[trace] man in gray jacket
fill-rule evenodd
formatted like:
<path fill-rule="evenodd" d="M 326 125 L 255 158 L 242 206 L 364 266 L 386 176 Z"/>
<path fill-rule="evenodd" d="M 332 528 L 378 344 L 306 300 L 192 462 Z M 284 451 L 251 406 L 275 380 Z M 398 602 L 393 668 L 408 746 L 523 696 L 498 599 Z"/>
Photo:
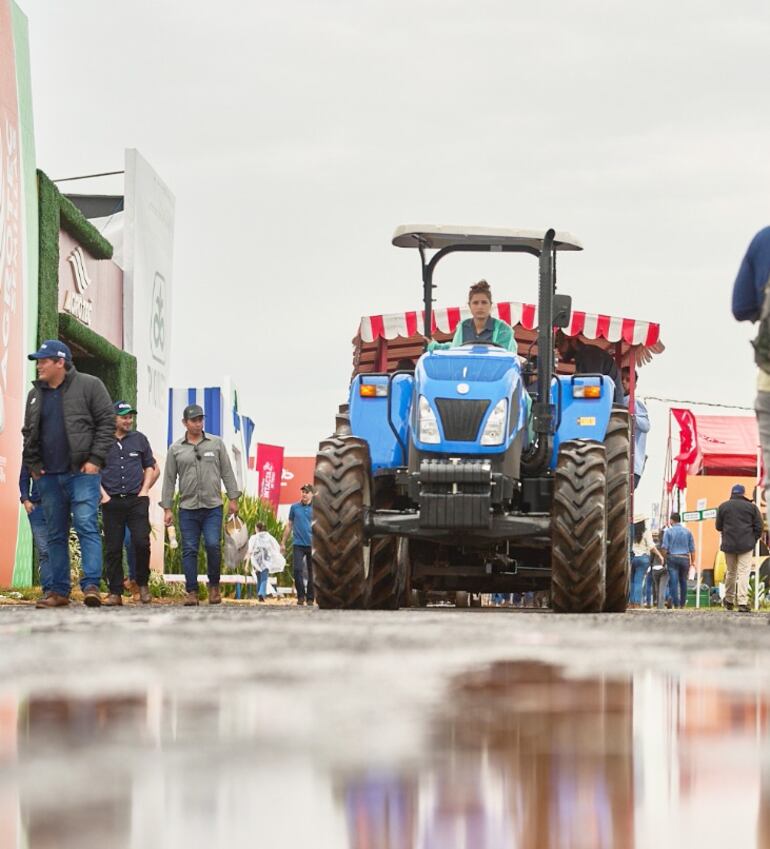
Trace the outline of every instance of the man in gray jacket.
<path fill-rule="evenodd" d="M 76 372 L 69 347 L 58 340 L 47 340 L 27 358 L 36 361 L 38 377 L 28 395 L 22 432 L 24 439 L 23 462 L 37 483 L 48 531 L 49 569 L 51 576 L 51 588 L 36 605 L 45 609 L 69 605 L 70 582 L 69 532 L 71 520 L 80 541 L 83 576 L 81 580 L 85 605 L 101 606 L 99 587 L 102 573 L 102 546 L 98 523 L 98 510 L 100 499 L 100 472 L 113 439 L 114 413 L 107 389 L 97 377 Z"/>
<path fill-rule="evenodd" d="M 161 505 L 164 509 L 165 526 L 173 525 L 172 503 L 177 480 L 179 478 L 179 521 L 182 538 L 182 557 L 186 588 L 185 606 L 198 605 L 197 561 L 201 535 L 203 536 L 206 553 L 210 604 L 221 603 L 220 581 L 222 522 L 222 482 L 229 500 L 229 513 L 237 514 L 240 491 L 224 444 L 220 438 L 204 433 L 204 411 L 199 405 L 191 404 L 183 412 L 183 422 L 186 432 L 184 437 L 171 445 L 166 460 Z"/>

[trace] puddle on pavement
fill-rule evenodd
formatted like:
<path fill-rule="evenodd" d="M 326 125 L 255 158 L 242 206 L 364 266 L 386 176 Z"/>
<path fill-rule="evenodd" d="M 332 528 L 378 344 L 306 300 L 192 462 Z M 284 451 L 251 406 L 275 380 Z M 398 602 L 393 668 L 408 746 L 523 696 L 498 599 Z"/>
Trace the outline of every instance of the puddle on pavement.
<path fill-rule="evenodd" d="M 148 692 L 90 698 L 76 695 L 0 696 L 0 846 L 39 849 L 147 847 L 312 847 L 319 849 L 628 849 L 702 847 L 770 848 L 770 752 L 767 693 L 744 685 L 740 692 L 646 671 L 626 679 L 575 678 L 557 667 L 537 662 L 500 663 L 454 678 L 433 714 L 425 717 L 425 750 L 406 764 L 370 764 L 363 768 L 338 765 L 311 749 L 284 759 L 263 750 L 264 722 L 278 735 L 292 734 L 278 716 L 259 719 L 259 728 L 241 720 L 239 734 L 232 734 L 235 713 L 228 692 L 201 701 L 151 688 Z"/>

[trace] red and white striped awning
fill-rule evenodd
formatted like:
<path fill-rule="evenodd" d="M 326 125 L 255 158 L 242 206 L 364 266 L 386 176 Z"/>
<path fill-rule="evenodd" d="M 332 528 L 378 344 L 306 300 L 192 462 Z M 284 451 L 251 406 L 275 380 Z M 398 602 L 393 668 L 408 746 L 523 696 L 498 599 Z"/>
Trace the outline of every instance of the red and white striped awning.
<path fill-rule="evenodd" d="M 569 336 L 579 336 L 591 340 L 603 340 L 610 343 L 624 342 L 628 345 L 650 349 L 656 353 L 664 349 L 660 341 L 660 326 L 655 323 L 573 310 L 570 326 L 562 331 Z M 359 329 L 360 340 L 364 343 L 371 343 L 381 338 L 387 340 L 413 337 L 423 332 L 423 311 L 410 311 L 409 312 L 362 317 Z M 531 331 L 537 327 L 537 309 L 534 305 L 515 302 L 504 302 L 492 305 L 492 314 L 514 327 L 520 326 Z M 432 332 L 454 333 L 458 323 L 472 315 L 467 307 L 436 308 L 432 314 Z"/>

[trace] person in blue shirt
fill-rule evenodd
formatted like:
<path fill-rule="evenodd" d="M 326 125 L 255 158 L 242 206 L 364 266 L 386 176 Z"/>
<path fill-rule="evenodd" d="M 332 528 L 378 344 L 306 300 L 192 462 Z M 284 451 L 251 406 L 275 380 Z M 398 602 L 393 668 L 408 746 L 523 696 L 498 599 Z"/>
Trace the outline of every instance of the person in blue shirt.
<path fill-rule="evenodd" d="M 19 479 L 20 500 L 28 516 L 34 543 L 38 557 L 38 567 L 40 584 L 43 590 L 43 599 L 47 599 L 52 591 L 52 578 L 49 566 L 48 551 L 48 535 L 45 514 L 42 508 L 40 494 L 36 483 L 26 467 L 22 466 Z"/>
<path fill-rule="evenodd" d="M 661 548 L 669 573 L 669 589 L 673 608 L 684 608 L 686 603 L 687 579 L 690 567 L 694 566 L 695 545 L 692 533 L 680 524 L 681 520 L 680 514 L 675 512 L 670 515 L 671 524 L 664 532 Z"/>
<path fill-rule="evenodd" d="M 732 297 L 732 311 L 735 320 L 756 322 L 762 317 L 765 294 L 770 282 L 770 227 L 765 227 L 754 236 L 741 263 L 733 288 Z M 759 367 L 757 381 L 757 394 L 755 402 L 755 409 L 765 469 L 770 469 L 770 373 Z M 766 475 L 766 498 L 769 494 L 770 474 Z"/>
<path fill-rule="evenodd" d="M 649 416 L 646 406 L 640 398 L 635 397 L 634 402 L 634 489 L 636 489 L 643 473 L 647 457 L 646 452 L 647 435 L 650 430 L 650 423 Z M 621 377 L 624 394 L 624 403 L 627 408 L 629 404 L 630 378 L 630 372 L 628 367 L 624 367 L 621 372 Z M 638 372 L 635 370 L 635 382 L 638 382 Z"/>
<path fill-rule="evenodd" d="M 311 607 L 314 603 L 314 590 L 311 553 L 312 547 L 312 510 L 313 488 L 311 484 L 306 484 L 301 487 L 301 500 L 291 505 L 288 521 L 285 528 L 281 545 L 281 553 L 285 553 L 285 548 L 289 535 L 293 534 L 293 565 L 295 585 L 297 594 L 297 602 L 299 606 L 306 604 Z"/>

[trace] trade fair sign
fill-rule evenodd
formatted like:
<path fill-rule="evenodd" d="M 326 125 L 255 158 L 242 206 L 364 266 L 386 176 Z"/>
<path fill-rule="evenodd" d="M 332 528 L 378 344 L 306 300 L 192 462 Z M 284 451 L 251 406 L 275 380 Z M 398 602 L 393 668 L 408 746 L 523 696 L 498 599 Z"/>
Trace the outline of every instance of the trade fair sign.
<path fill-rule="evenodd" d="M 20 431 L 23 420 L 23 397 L 25 393 L 25 319 L 24 315 L 25 281 L 23 259 L 24 221 L 20 124 L 12 14 L 10 0 L 0 0 L 0 514 L 3 530 L 0 534 L 0 586 L 9 586 L 13 579 L 20 514 L 18 483 L 21 461 L 21 444 Z"/>
<path fill-rule="evenodd" d="M 682 513 L 682 521 L 685 523 L 716 519 L 717 515 L 717 508 L 713 508 L 709 509 L 699 510 Z"/>
<path fill-rule="evenodd" d="M 126 305 L 124 331 L 125 349 L 137 358 L 137 427 L 148 436 L 161 470 L 164 464 L 168 425 L 167 417 L 170 364 L 171 320 L 171 304 L 175 202 L 173 194 L 145 159 L 135 150 L 126 150 L 125 168 L 124 299 Z M 158 538 L 163 538 L 162 510 L 153 503 L 149 518 Z M 162 546 L 152 546 L 152 568 L 162 571 L 163 555 Z"/>
<path fill-rule="evenodd" d="M 118 348 L 123 349 L 124 337 L 123 325 L 124 320 L 123 271 L 111 260 L 97 260 L 69 234 L 62 230 L 59 232 L 58 311 L 69 314 Z"/>

